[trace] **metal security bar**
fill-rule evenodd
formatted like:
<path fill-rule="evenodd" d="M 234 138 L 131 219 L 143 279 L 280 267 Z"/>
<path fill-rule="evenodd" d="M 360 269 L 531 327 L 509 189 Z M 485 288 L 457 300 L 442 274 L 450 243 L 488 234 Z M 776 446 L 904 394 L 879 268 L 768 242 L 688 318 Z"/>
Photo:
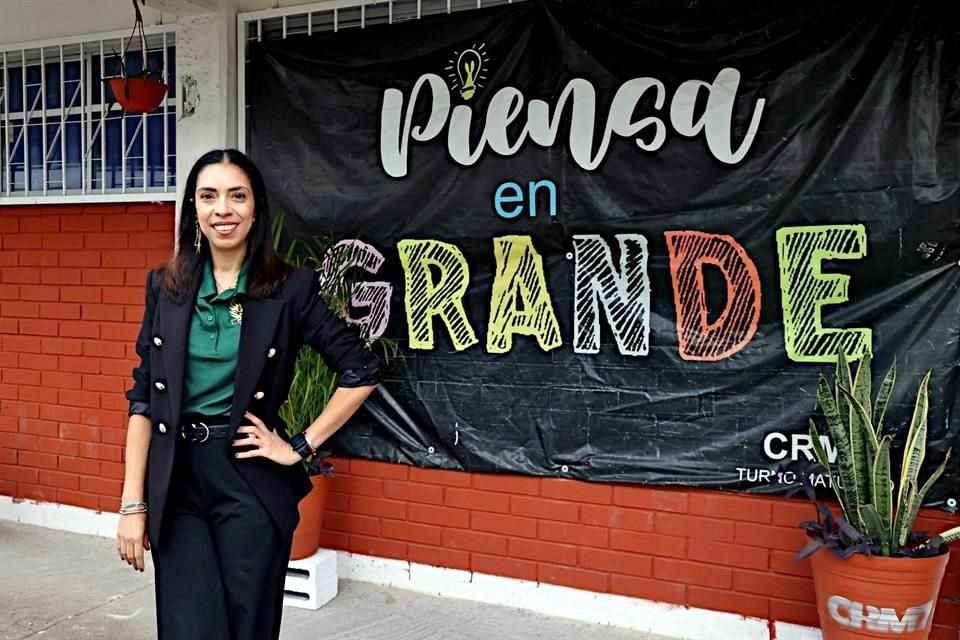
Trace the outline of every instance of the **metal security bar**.
<path fill-rule="evenodd" d="M 376 2 L 359 2 L 355 0 L 331 0 L 315 4 L 238 14 L 237 60 L 238 74 L 238 104 L 241 110 L 238 119 L 238 136 L 240 149 L 245 149 L 247 141 L 246 133 L 249 107 L 246 102 L 245 83 L 248 42 L 285 39 L 292 36 L 310 36 L 315 33 L 340 31 L 344 29 L 365 27 L 380 24 L 394 24 L 427 16 L 452 13 L 520 2 L 525 0 L 388 0 Z"/>
<path fill-rule="evenodd" d="M 175 26 L 148 28 L 146 60 L 150 69 L 162 69 L 168 90 L 165 100 L 152 114 L 124 114 L 102 79 L 119 74 L 121 54 L 128 31 L 13 45 L 0 45 L 0 204 L 29 204 L 94 201 L 174 200 L 176 188 L 176 147 Z M 142 71 L 145 57 L 136 38 L 123 61 L 128 75 Z"/>

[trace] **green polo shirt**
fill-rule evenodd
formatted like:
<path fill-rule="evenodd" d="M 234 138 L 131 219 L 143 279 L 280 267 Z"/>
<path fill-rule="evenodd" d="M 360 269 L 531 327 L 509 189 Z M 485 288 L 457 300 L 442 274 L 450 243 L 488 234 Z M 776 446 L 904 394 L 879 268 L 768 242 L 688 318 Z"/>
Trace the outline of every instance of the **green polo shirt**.
<path fill-rule="evenodd" d="M 248 261 L 244 261 L 235 287 L 217 294 L 211 263 L 207 261 L 205 266 L 191 320 L 184 374 L 184 397 L 182 413 L 192 413 L 210 416 L 230 414 L 232 405 L 241 327 L 242 302 L 247 286 Z"/>

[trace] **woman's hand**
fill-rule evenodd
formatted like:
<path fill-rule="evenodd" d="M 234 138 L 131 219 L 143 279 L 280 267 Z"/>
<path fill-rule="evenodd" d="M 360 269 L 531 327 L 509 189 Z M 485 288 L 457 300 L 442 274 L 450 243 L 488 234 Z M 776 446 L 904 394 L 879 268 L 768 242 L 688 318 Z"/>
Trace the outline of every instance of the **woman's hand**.
<path fill-rule="evenodd" d="M 263 457 L 285 466 L 290 466 L 301 461 L 301 456 L 294 450 L 290 444 L 274 431 L 270 430 L 258 417 L 247 411 L 244 416 L 253 424 L 237 428 L 237 433 L 248 434 L 245 439 L 234 440 L 233 447 L 255 447 L 246 451 L 239 451 L 234 455 L 239 458 Z"/>
<path fill-rule="evenodd" d="M 135 569 L 142 572 L 145 567 L 144 550 L 150 550 L 150 544 L 146 532 L 146 513 L 120 515 L 117 533 L 117 550 L 121 558 Z"/>

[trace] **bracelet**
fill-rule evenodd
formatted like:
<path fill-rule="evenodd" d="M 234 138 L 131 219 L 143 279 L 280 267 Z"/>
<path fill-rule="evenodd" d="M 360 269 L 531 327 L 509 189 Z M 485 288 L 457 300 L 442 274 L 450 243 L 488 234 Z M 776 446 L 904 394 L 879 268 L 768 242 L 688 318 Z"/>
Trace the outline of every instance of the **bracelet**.
<path fill-rule="evenodd" d="M 129 515 L 142 513 L 146 513 L 148 509 L 146 502 L 138 501 L 136 502 L 122 502 L 119 511 L 119 515 Z"/>

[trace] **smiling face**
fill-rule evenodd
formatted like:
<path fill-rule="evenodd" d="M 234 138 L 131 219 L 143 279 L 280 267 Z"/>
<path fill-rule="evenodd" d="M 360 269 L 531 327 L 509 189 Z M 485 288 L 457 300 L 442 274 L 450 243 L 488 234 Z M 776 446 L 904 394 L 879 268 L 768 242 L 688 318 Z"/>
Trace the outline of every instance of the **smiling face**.
<path fill-rule="evenodd" d="M 235 165 L 225 162 L 208 165 L 199 173 L 194 198 L 200 230 L 207 239 L 212 254 L 232 254 L 236 252 L 246 252 L 247 240 L 255 218 L 255 203 L 254 194 L 248 177 L 244 171 Z"/>

